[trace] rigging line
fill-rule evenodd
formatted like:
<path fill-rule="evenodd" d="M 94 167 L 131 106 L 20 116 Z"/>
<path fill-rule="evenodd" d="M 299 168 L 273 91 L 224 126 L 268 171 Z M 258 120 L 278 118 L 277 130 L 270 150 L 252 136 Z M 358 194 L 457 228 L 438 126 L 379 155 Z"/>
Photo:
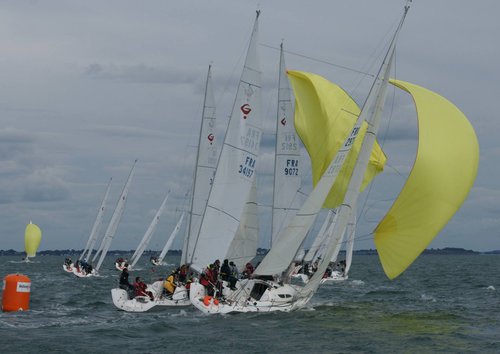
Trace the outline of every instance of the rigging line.
<path fill-rule="evenodd" d="M 367 75 L 371 77 L 375 77 L 375 75 L 359 70 L 342 65 L 333 63 L 328 61 L 316 58 L 295 52 L 294 52 L 287 50 L 283 50 L 285 53 L 296 56 L 300 57 L 313 61 L 321 63 L 342 69 L 360 74 Z M 261 46 L 280 51 L 280 48 L 275 47 L 267 44 L 261 43 L 258 44 L 261 45 Z"/>

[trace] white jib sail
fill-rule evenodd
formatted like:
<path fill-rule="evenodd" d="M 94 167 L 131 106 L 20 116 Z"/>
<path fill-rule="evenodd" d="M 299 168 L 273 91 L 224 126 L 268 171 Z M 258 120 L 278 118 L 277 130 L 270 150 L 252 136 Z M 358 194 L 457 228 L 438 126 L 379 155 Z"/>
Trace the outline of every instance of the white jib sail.
<path fill-rule="evenodd" d="M 336 216 L 335 210 L 329 210 L 327 215 L 313 243 L 304 257 L 303 261 L 307 263 L 311 262 L 315 259 L 317 254 L 325 243 L 327 227 L 331 224 Z"/>
<path fill-rule="evenodd" d="M 86 245 L 84 249 L 79 258 L 79 260 L 85 259 L 89 260 L 94 247 L 101 228 L 102 223 L 104 214 L 106 209 L 107 201 L 109 194 L 112 178 L 110 178 L 105 194 L 101 202 L 95 221 L 90 234 Z"/>
<path fill-rule="evenodd" d="M 101 244 L 102 248 L 101 255 L 97 264 L 94 270 L 98 271 L 103 262 L 108 251 L 115 233 L 124 211 L 130 186 L 135 169 L 136 164 L 137 160 L 135 160 L 125 185 L 118 201 L 116 207 Z"/>
<path fill-rule="evenodd" d="M 157 211 L 147 230 L 146 231 L 137 248 L 130 260 L 132 269 L 135 266 L 145 250 L 149 243 L 156 229 L 160 219 L 160 217 L 164 212 L 170 191 L 169 191 L 165 197 L 161 205 Z"/>
<path fill-rule="evenodd" d="M 203 110 L 198 145 L 196 163 L 191 194 L 191 205 L 187 223 L 181 260 L 182 265 L 192 258 L 195 242 L 198 235 L 203 214 L 206 207 L 208 198 L 213 181 L 216 166 L 218 158 L 218 153 L 216 145 L 216 115 L 215 102 L 212 85 L 211 70 L 211 66 L 209 66 L 206 84 Z"/>
<path fill-rule="evenodd" d="M 166 243 L 161 253 L 158 258 L 158 262 L 159 264 L 162 262 L 170 248 L 175 238 L 178 233 L 182 223 L 184 217 L 184 213 L 183 212 L 179 220 L 171 234 Z"/>
<path fill-rule="evenodd" d="M 283 46 L 283 42 L 280 47 L 280 60 L 279 79 L 278 102 L 276 129 L 275 163 L 273 201 L 272 206 L 272 234 L 271 245 L 275 242 L 279 231 L 287 225 L 298 209 L 296 202 L 297 192 L 301 185 L 300 142 L 295 130 L 291 88 L 286 73 Z"/>
<path fill-rule="evenodd" d="M 255 257 L 258 244 L 259 236 L 258 211 L 256 179 L 254 180 L 247 203 L 243 212 L 239 226 L 235 236 L 232 241 L 225 258 L 233 261 L 238 269 L 242 269 L 244 265 Z"/>
<path fill-rule="evenodd" d="M 262 131 L 262 123 L 260 103 L 260 74 L 257 53 L 258 13 L 257 13 L 242 75 L 239 83 L 236 97 L 221 153 L 217 166 L 214 181 L 202 222 L 198 238 L 194 246 L 193 256 L 188 261 L 194 268 L 199 270 L 216 259 L 223 259 L 226 255 L 231 242 L 237 231 L 244 208 L 247 202 L 255 175 Z"/>

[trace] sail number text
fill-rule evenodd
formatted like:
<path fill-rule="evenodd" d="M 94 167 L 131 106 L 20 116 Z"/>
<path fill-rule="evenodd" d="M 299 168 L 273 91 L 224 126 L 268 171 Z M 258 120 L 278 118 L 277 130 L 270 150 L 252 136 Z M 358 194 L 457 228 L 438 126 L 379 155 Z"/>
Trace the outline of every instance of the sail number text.
<path fill-rule="evenodd" d="M 249 150 L 256 150 L 259 148 L 260 140 L 260 131 L 251 127 L 248 127 L 248 128 L 245 135 L 240 136 L 240 142 L 242 147 Z"/>
<path fill-rule="evenodd" d="M 256 160 L 252 157 L 246 156 L 245 162 L 244 164 L 240 164 L 239 167 L 238 173 L 248 178 L 252 177 L 254 172 Z"/>
<path fill-rule="evenodd" d="M 298 149 L 298 145 L 296 139 L 296 135 L 293 133 L 286 133 L 281 136 L 281 150 L 284 151 L 297 151 Z"/>
<path fill-rule="evenodd" d="M 286 165 L 284 168 L 284 175 L 287 176 L 298 176 L 299 171 L 298 164 L 298 160 L 296 159 L 287 159 L 286 161 Z"/>

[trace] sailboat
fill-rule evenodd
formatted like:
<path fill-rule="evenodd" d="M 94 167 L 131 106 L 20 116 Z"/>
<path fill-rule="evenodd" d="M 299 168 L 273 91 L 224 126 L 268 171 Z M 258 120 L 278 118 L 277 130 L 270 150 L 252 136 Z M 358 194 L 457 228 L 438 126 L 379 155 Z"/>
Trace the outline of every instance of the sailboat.
<path fill-rule="evenodd" d="M 354 239 L 356 224 L 356 215 L 355 211 L 351 215 L 351 219 L 347 225 L 345 233 L 338 241 L 330 262 L 329 266 L 321 280 L 321 284 L 329 282 L 336 282 L 348 280 L 348 274 L 352 261 Z M 337 210 L 330 210 L 318 234 L 310 248 L 297 260 L 301 264 L 295 268 L 291 275 L 292 277 L 301 279 L 303 283 L 307 283 L 311 274 L 324 256 L 327 248 L 331 240 L 327 237 L 332 235 L 327 228 L 336 222 L 331 218 L 335 218 L 337 214 Z M 345 260 L 338 261 L 338 256 L 345 235 L 346 240 L 345 255 Z"/>
<path fill-rule="evenodd" d="M 135 160 L 125 185 L 119 198 L 116 206 L 99 248 L 92 260 L 92 262 L 96 261 L 98 256 L 100 255 L 97 265 L 93 269 L 89 264 L 86 266 L 78 266 L 73 268 L 73 273 L 78 277 L 88 277 L 97 275 L 108 251 L 124 211 L 133 175 L 134 175 L 137 160 Z"/>
<path fill-rule="evenodd" d="M 99 234 L 101 227 L 105 210 L 107 209 L 107 200 L 108 198 L 112 180 L 112 178 L 110 178 L 103 198 L 101 202 L 98 210 L 97 215 L 85 247 L 77 260 L 86 262 L 90 258 Z M 69 273 L 73 273 L 74 265 L 70 259 L 67 257 L 63 265 L 63 270 Z"/>
<path fill-rule="evenodd" d="M 211 66 L 209 66 L 207 76 L 202 116 L 198 141 L 198 146 L 191 198 L 191 203 L 185 235 L 181 260 L 181 264 L 185 264 L 192 255 L 194 251 L 203 213 L 213 181 L 215 168 L 217 161 L 217 151 L 215 137 L 215 102 L 212 85 Z M 186 306 L 191 304 L 185 284 L 178 284 L 173 294 L 169 296 L 163 295 L 163 281 L 158 281 L 148 285 L 147 290 L 152 292 L 153 300 L 146 298 L 129 298 L 126 290 L 118 287 L 111 290 L 113 304 L 118 308 L 128 312 L 145 312 L 157 306 Z M 156 262 L 161 264 L 179 231 L 184 217 L 183 213 L 168 239 Z"/>
<path fill-rule="evenodd" d="M 42 238 L 42 233 L 39 227 L 35 224 L 30 221 L 25 230 L 25 248 L 26 256 L 24 260 L 26 262 L 30 262 L 29 258 L 35 257 Z"/>
<path fill-rule="evenodd" d="M 299 138 L 296 134 L 292 118 L 293 108 L 289 83 L 284 75 L 285 69 L 283 46 L 281 44 L 277 118 L 276 125 L 276 140 L 274 170 L 274 185 L 273 190 L 271 243 L 277 242 L 280 231 L 294 215 L 297 209 L 294 208 L 301 182 L 301 171 Z M 227 259 L 232 261 L 240 270 L 244 264 L 255 257 L 258 238 L 258 228 L 256 191 L 255 180 L 245 186 L 250 186 L 250 193 L 246 199 L 235 200 L 231 193 L 231 201 L 218 200 L 217 209 L 231 216 L 230 220 L 219 218 L 218 227 L 214 230 L 220 233 L 222 229 L 226 240 L 231 240 L 229 249 L 225 249 L 220 245 L 227 241 L 221 240 L 211 248 L 217 247 L 218 251 L 209 253 L 212 257 L 211 262 L 215 259 Z M 257 39 L 259 11 L 257 13 L 243 73 L 235 103 L 236 108 L 245 106 L 243 92 L 260 90 L 260 73 L 258 66 L 256 46 Z M 191 284 L 191 302 L 196 306 L 207 306 L 207 290 L 197 282 Z M 240 176 L 220 173 L 218 165 L 214 183 L 224 186 L 233 184 L 235 179 L 241 180 Z M 243 128 L 247 118 L 238 111 L 233 110 L 234 124 L 241 123 Z M 242 134 L 236 129 L 226 134 L 226 140 L 231 141 L 237 140 Z M 224 281 L 222 291 L 223 296 L 230 297 L 235 290 L 230 288 L 229 283 Z M 235 202 L 245 203 L 241 217 L 237 214 L 239 210 L 234 208 Z M 258 123 L 259 134 L 261 134 L 261 118 L 254 115 L 254 125 Z M 213 231 L 199 235 L 210 241 L 214 236 Z M 255 97 L 251 107 L 260 107 L 260 97 Z M 253 161 L 258 161 L 258 149 L 254 149 L 252 157 Z M 204 222 L 217 215 L 205 213 Z M 254 178 L 256 166 L 252 166 L 251 177 Z M 194 261 L 195 268 L 204 266 Z M 208 205 L 212 203 L 212 193 Z M 237 232 L 232 231 L 237 225 Z M 237 290 L 241 283 L 236 283 Z M 207 222 L 213 226 L 214 222 Z M 237 165 L 232 169 L 237 169 Z"/>
<path fill-rule="evenodd" d="M 325 156 L 330 161 L 305 202 L 290 223 L 280 234 L 277 241 L 256 269 L 253 278 L 240 281 L 239 290 L 222 300 L 201 300 L 200 286 L 193 284 L 191 288 L 192 304 L 205 313 L 293 311 L 306 306 L 317 290 L 338 244 L 355 209 L 373 148 L 382 112 L 397 40 L 409 8 L 407 1 L 402 17 L 390 42 L 389 47 L 362 109 L 333 158 Z M 414 166 L 400 194 L 389 211 L 376 228 L 374 239 L 384 271 L 390 279 L 397 277 L 409 266 L 437 235 L 459 208 L 468 195 L 476 176 L 479 152 L 477 140 L 474 130 L 464 115 L 450 102 L 441 96 L 420 86 L 397 80 L 391 80 L 392 84 L 412 94 L 417 109 L 419 132 L 419 144 Z M 317 271 L 304 286 L 290 284 L 288 275 L 295 256 L 335 184 L 345 178 L 344 188 L 333 192 L 340 201 L 331 205 L 332 209 L 337 208 L 337 215 L 326 228 L 329 240 L 323 259 L 319 262 Z M 303 115 L 311 119 L 327 119 L 333 112 L 323 109 L 334 100 L 327 80 L 314 74 L 296 71 L 288 71 L 296 99 L 296 117 Z M 349 174 L 342 174 L 341 169 L 351 163 L 353 167 Z M 353 112 L 342 105 L 335 111 Z M 355 145 L 359 146 L 359 152 L 350 155 Z M 344 91 L 342 102 L 349 102 Z M 319 115 L 310 114 L 321 111 Z"/>
<path fill-rule="evenodd" d="M 153 235 L 156 230 L 161 215 L 163 214 L 170 191 L 169 191 L 165 197 L 162 203 L 157 211 L 144 235 L 135 251 L 130 260 L 129 270 L 133 269 L 144 252 L 148 246 L 151 239 Z"/>
<path fill-rule="evenodd" d="M 155 265 L 161 265 L 166 264 L 163 262 L 166 255 L 171 248 L 172 245 L 181 227 L 182 223 L 184 219 L 184 213 L 182 213 L 177 223 L 166 242 L 159 256 L 150 261 Z"/>

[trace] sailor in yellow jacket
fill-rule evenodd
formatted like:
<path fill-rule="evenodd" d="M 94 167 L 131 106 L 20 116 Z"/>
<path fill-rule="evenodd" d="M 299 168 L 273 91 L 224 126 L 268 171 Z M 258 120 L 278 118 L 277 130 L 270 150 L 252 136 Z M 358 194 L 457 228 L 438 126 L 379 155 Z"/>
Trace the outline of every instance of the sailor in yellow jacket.
<path fill-rule="evenodd" d="M 175 274 L 173 271 L 167 278 L 163 284 L 163 286 L 167 295 L 168 296 L 174 295 L 173 294 L 174 292 L 176 287 L 175 278 Z"/>

